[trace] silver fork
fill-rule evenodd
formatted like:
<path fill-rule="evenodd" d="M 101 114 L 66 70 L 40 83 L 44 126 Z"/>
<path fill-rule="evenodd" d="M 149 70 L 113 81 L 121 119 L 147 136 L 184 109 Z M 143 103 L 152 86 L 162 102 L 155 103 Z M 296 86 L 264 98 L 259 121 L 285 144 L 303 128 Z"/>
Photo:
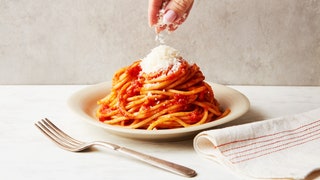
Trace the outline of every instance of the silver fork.
<path fill-rule="evenodd" d="M 46 118 L 39 121 L 34 124 L 41 130 L 41 132 L 45 135 L 60 147 L 68 151 L 77 152 L 84 151 L 95 145 L 106 147 L 117 151 L 125 154 L 142 161 L 152 165 L 171 172 L 177 174 L 188 177 L 193 177 L 197 175 L 196 171 L 193 170 L 184 166 L 148 155 L 139 152 L 107 142 L 99 141 L 87 142 L 83 142 L 75 139 L 71 137 L 65 133 L 56 126 L 49 120 Z"/>

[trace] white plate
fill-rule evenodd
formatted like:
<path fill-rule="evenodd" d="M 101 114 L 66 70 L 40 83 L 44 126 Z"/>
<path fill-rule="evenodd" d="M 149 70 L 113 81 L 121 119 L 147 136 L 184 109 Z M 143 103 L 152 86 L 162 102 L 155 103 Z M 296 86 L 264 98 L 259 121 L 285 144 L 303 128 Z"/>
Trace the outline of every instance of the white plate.
<path fill-rule="evenodd" d="M 110 92 L 111 88 L 111 82 L 105 82 L 98 84 L 89 86 L 82 89 L 75 93 L 69 98 L 68 103 L 71 109 L 83 120 L 92 124 L 96 126 L 101 127 L 111 133 L 130 138 L 146 140 L 178 140 L 190 138 L 194 136 L 201 131 L 209 129 L 215 126 L 219 125 L 235 120 L 241 116 L 248 111 L 250 105 L 249 101 L 246 96 L 236 90 L 229 87 L 218 84 L 213 83 L 209 83 L 212 87 L 216 98 L 220 104 L 223 109 L 227 107 L 231 109 L 231 112 L 225 117 L 218 120 L 197 126 L 190 127 L 184 128 L 168 129 L 164 130 L 152 130 L 132 129 L 115 126 L 103 123 L 98 120 L 95 115 L 96 109 L 98 108 L 97 101 L 102 98 L 106 96 Z"/>

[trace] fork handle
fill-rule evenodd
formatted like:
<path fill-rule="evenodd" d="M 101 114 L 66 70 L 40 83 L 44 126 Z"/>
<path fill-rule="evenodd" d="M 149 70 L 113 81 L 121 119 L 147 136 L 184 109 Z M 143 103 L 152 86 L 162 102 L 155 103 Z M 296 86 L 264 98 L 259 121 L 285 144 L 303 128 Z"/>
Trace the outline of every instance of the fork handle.
<path fill-rule="evenodd" d="M 130 156 L 147 163 L 152 165 L 166 170 L 183 176 L 189 177 L 193 177 L 197 175 L 196 171 L 187 167 L 171 162 L 161 159 L 148 155 L 123 147 L 121 147 L 115 150 Z"/>

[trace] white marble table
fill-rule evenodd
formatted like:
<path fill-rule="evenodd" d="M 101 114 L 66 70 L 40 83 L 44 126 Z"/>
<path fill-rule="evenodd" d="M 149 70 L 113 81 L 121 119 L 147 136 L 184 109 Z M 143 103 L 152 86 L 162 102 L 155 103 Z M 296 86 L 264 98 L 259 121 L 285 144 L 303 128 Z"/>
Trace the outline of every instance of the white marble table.
<path fill-rule="evenodd" d="M 108 179 L 112 180 L 121 179 L 188 179 L 153 167 L 110 150 L 99 148 L 96 152 L 76 153 L 68 152 L 59 148 L 40 133 L 38 129 L 34 126 L 34 122 L 46 117 L 50 119 L 71 135 L 82 140 L 105 140 L 162 158 L 182 164 L 196 170 L 198 174 L 194 179 L 240 179 L 227 169 L 214 162 L 202 158 L 196 154 L 193 148 L 192 139 L 178 142 L 155 142 L 127 139 L 110 134 L 99 128 L 86 123 L 80 120 L 68 108 L 66 101 L 71 94 L 86 86 L 78 85 L 55 85 L 49 86 L 39 85 L 27 85 L 11 86 L 1 85 L 0 91 L 0 179 L 75 179 L 79 180 L 92 179 Z M 320 87 L 288 87 L 266 86 L 230 86 L 244 94 L 249 98 L 251 105 L 249 112 L 237 120 L 221 126 L 221 127 L 263 120 L 270 118 L 303 112 L 320 107 Z"/>

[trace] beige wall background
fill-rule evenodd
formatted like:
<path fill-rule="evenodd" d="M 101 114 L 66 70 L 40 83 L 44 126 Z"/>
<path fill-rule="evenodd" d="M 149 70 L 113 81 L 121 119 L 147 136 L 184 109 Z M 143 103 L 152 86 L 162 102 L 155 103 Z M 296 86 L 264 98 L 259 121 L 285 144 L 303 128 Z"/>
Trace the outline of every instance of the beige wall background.
<path fill-rule="evenodd" d="M 113 74 L 117 69 L 130 64 L 134 61 L 147 55 L 153 47 L 157 46 L 154 31 L 147 26 L 147 0 L 0 0 L 0 84 L 92 84 L 111 80 Z M 320 0 L 196 0 L 188 20 L 178 30 L 166 37 L 166 44 L 180 50 L 185 59 L 196 63 L 200 66 L 208 81 L 224 84 L 249 85 L 320 85 Z"/>

